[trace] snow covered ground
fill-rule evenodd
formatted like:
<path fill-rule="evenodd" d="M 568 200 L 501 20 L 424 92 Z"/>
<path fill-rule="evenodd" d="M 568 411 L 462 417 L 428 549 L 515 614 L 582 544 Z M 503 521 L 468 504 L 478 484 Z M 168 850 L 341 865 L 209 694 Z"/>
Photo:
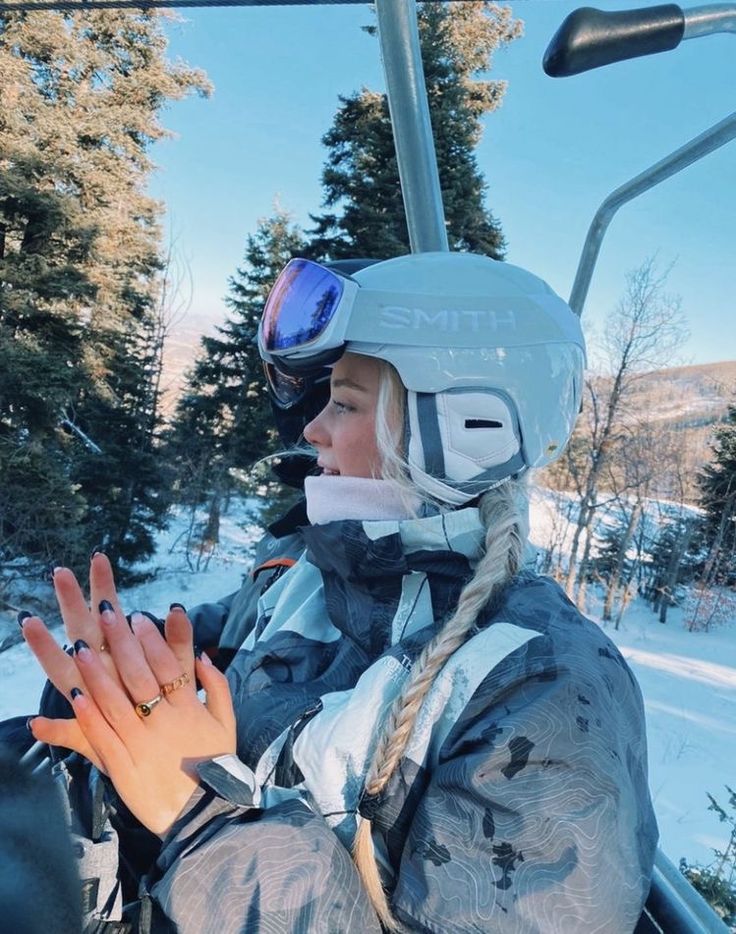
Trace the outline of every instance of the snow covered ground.
<path fill-rule="evenodd" d="M 736 786 L 736 621 L 707 633 L 687 633 L 678 610 L 671 611 L 666 625 L 661 625 L 642 600 L 633 600 L 616 632 L 611 624 L 605 630 L 618 645 L 637 676 L 645 698 L 650 750 L 650 783 L 660 826 L 662 849 L 676 864 L 680 857 L 708 864 L 712 859 L 712 848 L 725 845 L 724 826 L 708 808 L 707 791 L 724 805 L 727 799 L 724 785 Z M 248 569 L 252 546 L 260 535 L 252 520 L 252 504 L 240 502 L 223 518 L 221 541 L 207 568 L 192 574 L 183 549 L 186 516 L 176 517 L 161 538 L 153 563 L 158 569 L 155 580 L 124 592 L 124 603 L 128 609 L 144 608 L 162 614 L 174 599 L 190 607 L 236 590 Z M 0 718 L 35 712 L 43 677 L 24 645 L 19 645 L 0 654 Z M 539 546 L 547 542 L 556 517 L 549 507 L 549 497 L 535 497 L 532 508 L 532 541 Z M 589 615 L 595 620 L 598 608 L 592 593 Z"/>

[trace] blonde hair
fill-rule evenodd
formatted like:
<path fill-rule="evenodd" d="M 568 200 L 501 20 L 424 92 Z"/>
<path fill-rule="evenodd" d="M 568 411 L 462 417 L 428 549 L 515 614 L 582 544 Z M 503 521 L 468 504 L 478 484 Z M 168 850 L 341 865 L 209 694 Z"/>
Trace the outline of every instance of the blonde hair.
<path fill-rule="evenodd" d="M 509 480 L 482 496 L 479 503 L 480 517 L 485 530 L 485 550 L 470 581 L 463 587 L 454 613 L 427 644 L 412 667 L 410 676 L 390 710 L 370 763 L 364 785 L 364 797 L 376 797 L 385 790 L 401 759 L 411 736 L 419 710 L 436 677 L 447 660 L 470 636 L 483 609 L 496 598 L 521 568 L 528 529 L 526 488 L 522 481 Z M 385 479 L 399 485 L 400 489 L 415 498 L 418 491 L 411 481 L 395 428 L 397 415 L 401 417 L 399 424 L 403 426 L 405 391 L 394 368 L 383 362 L 376 417 L 377 444 L 381 453 Z M 353 857 L 365 888 L 383 927 L 390 931 L 400 930 L 399 924 L 391 912 L 376 861 L 372 837 L 372 820 L 363 816 L 359 821 L 353 848 Z"/>

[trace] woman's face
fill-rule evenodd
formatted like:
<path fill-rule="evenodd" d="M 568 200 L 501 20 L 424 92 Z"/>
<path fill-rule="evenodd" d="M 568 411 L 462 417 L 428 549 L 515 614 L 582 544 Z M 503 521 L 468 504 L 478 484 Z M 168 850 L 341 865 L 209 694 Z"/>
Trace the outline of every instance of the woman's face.
<path fill-rule="evenodd" d="M 304 428 L 304 437 L 318 452 L 318 464 L 324 475 L 337 475 L 367 478 L 380 477 L 380 457 L 376 440 L 376 412 L 380 381 L 381 365 L 376 359 L 346 352 L 332 369 L 330 389 L 330 400 L 324 409 Z"/>

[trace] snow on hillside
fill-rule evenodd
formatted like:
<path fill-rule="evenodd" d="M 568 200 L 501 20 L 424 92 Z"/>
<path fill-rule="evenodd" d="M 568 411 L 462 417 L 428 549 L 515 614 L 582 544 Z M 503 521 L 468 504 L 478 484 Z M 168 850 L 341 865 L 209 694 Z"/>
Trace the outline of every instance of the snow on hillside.
<path fill-rule="evenodd" d="M 645 701 L 650 752 L 650 784 L 660 827 L 662 849 L 676 864 L 680 857 L 708 864 L 712 859 L 712 848 L 725 845 L 724 827 L 707 808 L 706 791 L 725 804 L 725 784 L 736 785 L 736 623 L 707 633 L 687 633 L 677 609 L 671 612 L 666 625 L 661 625 L 642 600 L 633 599 L 617 632 L 612 625 L 603 628 L 619 647 L 639 680 Z M 168 531 L 161 535 L 153 564 L 159 569 L 153 581 L 125 591 L 123 598 L 127 609 L 145 608 L 162 614 L 174 599 L 190 607 L 236 590 L 248 568 L 253 544 L 260 534 L 253 522 L 253 502 L 235 504 L 223 521 L 220 544 L 205 570 L 194 573 L 189 569 L 183 547 L 186 529 L 186 516 L 175 516 Z M 43 677 L 24 645 L 17 646 L 0 654 L 0 676 L 3 686 L 0 696 L 0 718 L 35 712 Z M 550 506 L 551 496 L 535 496 L 532 506 L 532 542 L 538 546 L 545 546 L 561 518 Z M 599 622 L 597 606 L 592 601 L 589 616 Z"/>

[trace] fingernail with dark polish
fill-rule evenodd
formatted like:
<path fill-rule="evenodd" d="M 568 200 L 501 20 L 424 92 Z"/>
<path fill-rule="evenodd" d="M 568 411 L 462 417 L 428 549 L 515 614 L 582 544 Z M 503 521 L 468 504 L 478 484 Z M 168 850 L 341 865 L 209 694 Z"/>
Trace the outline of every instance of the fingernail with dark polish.
<path fill-rule="evenodd" d="M 21 629 L 23 628 L 23 625 L 26 619 L 30 618 L 32 615 L 31 613 L 25 610 L 20 610 L 17 615 L 17 622 Z"/>
<path fill-rule="evenodd" d="M 105 599 L 100 602 L 98 607 L 100 615 L 101 614 L 108 611 L 114 612 L 114 608 L 110 601 Z"/>
<path fill-rule="evenodd" d="M 186 613 L 186 609 L 181 603 L 175 602 L 171 603 L 169 609 L 171 610 L 178 609 Z"/>
<path fill-rule="evenodd" d="M 79 688 L 75 687 L 71 689 L 70 694 L 71 699 L 73 700 L 78 696 L 83 696 L 83 693 Z"/>
<path fill-rule="evenodd" d="M 83 640 L 80 639 L 74 642 L 74 650 L 76 655 L 83 651 L 89 651 L 89 647 L 87 643 Z"/>

